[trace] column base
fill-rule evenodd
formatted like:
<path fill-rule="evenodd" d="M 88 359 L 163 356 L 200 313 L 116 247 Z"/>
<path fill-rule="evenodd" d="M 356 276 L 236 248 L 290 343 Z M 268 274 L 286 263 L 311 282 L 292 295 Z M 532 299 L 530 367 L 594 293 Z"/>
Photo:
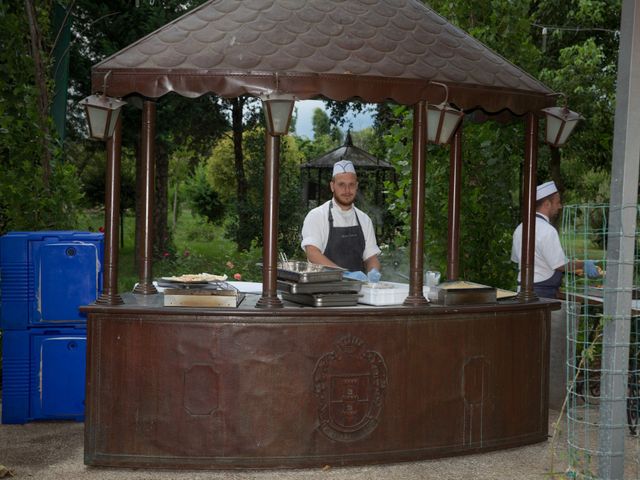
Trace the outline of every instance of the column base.
<path fill-rule="evenodd" d="M 283 308 L 284 306 L 281 300 L 277 296 L 273 297 L 263 296 L 257 301 L 255 308 L 272 309 Z"/>
<path fill-rule="evenodd" d="M 96 300 L 95 304 L 106 305 L 119 305 L 124 304 L 124 302 L 120 295 L 116 293 L 114 294 L 104 293 Z"/>
<path fill-rule="evenodd" d="M 404 300 L 403 305 L 406 306 L 422 306 L 429 305 L 429 304 L 428 300 L 423 296 L 425 295 L 410 295 Z"/>
<path fill-rule="evenodd" d="M 536 294 L 533 290 L 529 291 L 524 291 L 522 290 L 517 294 L 516 299 L 521 303 L 529 303 L 538 300 L 538 296 Z"/>
<path fill-rule="evenodd" d="M 134 289 L 133 288 L 133 293 L 136 294 L 149 295 L 156 294 L 159 292 L 156 288 L 153 284 L 153 283 L 146 282 L 144 283 L 138 283 Z"/>

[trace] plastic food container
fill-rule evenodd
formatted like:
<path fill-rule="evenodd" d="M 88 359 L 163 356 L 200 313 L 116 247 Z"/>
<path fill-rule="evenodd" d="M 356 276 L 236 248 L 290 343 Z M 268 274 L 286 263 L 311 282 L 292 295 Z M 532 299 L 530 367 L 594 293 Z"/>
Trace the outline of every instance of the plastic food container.
<path fill-rule="evenodd" d="M 409 293 L 409 284 L 392 282 L 381 282 L 377 283 L 365 283 L 361 288 L 358 303 L 377 306 L 394 305 L 402 305 Z M 428 298 L 428 287 L 424 287 L 423 292 L 425 298 Z"/>

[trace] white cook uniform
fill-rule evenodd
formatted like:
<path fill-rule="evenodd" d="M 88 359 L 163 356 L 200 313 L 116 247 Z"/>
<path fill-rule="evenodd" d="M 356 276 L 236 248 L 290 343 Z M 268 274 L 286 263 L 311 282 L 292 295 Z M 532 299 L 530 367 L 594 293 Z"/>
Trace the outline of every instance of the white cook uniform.
<path fill-rule="evenodd" d="M 302 229 L 302 239 L 301 246 L 303 251 L 308 244 L 317 247 L 323 254 L 327 245 L 329 234 L 329 204 L 333 201 L 333 207 L 331 210 L 334 222 L 334 227 L 347 227 L 356 226 L 358 223 L 355 215 L 357 214 L 361 225 L 365 241 L 365 247 L 362 258 L 363 261 L 373 256 L 381 253 L 376 241 L 373 224 L 369 216 L 354 206 L 348 210 L 343 210 L 332 199 L 317 207 L 311 210 L 305 218 Z"/>
<path fill-rule="evenodd" d="M 534 273 L 534 283 L 542 282 L 549 279 L 555 273 L 556 269 L 566 264 L 567 260 L 562 247 L 557 230 L 549 223 L 548 217 L 538 212 L 536 213 L 535 240 Z M 511 260 L 519 265 L 518 280 L 520 282 L 521 268 L 522 236 L 522 224 L 519 224 L 513 235 Z"/>

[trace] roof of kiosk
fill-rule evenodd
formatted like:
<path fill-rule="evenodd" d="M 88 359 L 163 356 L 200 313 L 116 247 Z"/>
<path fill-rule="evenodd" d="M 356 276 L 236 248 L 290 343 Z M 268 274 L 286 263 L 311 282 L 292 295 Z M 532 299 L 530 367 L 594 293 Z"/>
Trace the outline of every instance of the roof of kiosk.
<path fill-rule="evenodd" d="M 517 114 L 534 111 L 556 103 L 546 86 L 434 12 L 417 0 L 210 0 L 94 66 L 92 74 L 93 92 L 103 92 L 104 77 L 108 73 L 106 94 L 121 97 L 136 93 L 154 99 L 172 91 L 191 98 L 211 92 L 224 97 L 261 94 L 276 91 L 293 94 L 299 99 L 324 97 L 338 101 L 358 98 L 366 102 L 393 101 L 410 106 L 420 100 L 438 103 L 444 101 L 444 88 L 428 82 L 434 81 L 446 84 L 449 89 L 449 102 L 468 111 L 479 108 L 491 113 L 507 109 Z"/>

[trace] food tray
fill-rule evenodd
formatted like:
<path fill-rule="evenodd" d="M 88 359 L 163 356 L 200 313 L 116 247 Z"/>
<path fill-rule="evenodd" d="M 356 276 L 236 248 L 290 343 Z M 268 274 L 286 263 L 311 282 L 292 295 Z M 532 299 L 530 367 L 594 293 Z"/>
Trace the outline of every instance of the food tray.
<path fill-rule="evenodd" d="M 484 304 L 497 303 L 497 295 L 496 288 L 470 282 L 462 281 L 454 281 L 452 282 L 445 282 L 436 287 L 433 297 L 433 301 L 438 304 L 447 305 Z"/>
<path fill-rule="evenodd" d="M 155 281 L 156 286 L 163 288 L 192 290 L 200 290 L 204 289 L 211 290 L 215 290 L 234 289 L 226 281 L 218 281 L 208 282 L 204 281 L 196 282 L 186 282 L 172 281 L 161 278 Z"/>
<path fill-rule="evenodd" d="M 323 282 L 338 281 L 342 280 L 343 269 L 334 267 L 330 267 L 301 261 L 289 261 L 287 262 L 278 262 L 277 267 L 277 278 L 283 280 L 288 280 L 300 283 L 318 283 Z"/>
<path fill-rule="evenodd" d="M 290 294 L 286 292 L 281 293 L 283 299 L 291 302 L 314 307 L 327 307 L 350 306 L 356 306 L 359 298 L 359 294 L 347 293 L 308 294 Z"/>
<path fill-rule="evenodd" d="M 278 290 L 292 294 L 312 294 L 325 293 L 346 292 L 357 293 L 361 290 L 362 282 L 348 279 L 343 279 L 342 281 L 324 282 L 299 283 L 285 280 L 278 280 L 277 285 Z"/>

